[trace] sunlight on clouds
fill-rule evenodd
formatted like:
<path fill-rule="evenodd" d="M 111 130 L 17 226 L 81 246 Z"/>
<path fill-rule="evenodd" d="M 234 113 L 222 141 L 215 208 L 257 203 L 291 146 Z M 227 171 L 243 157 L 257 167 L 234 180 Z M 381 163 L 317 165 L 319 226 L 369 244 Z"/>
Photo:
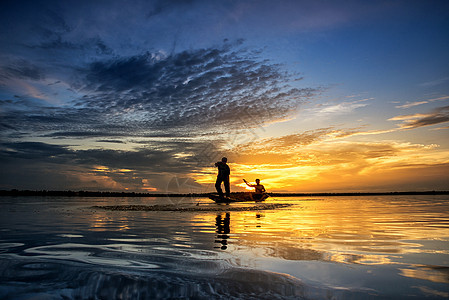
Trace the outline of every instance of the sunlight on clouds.
<path fill-rule="evenodd" d="M 394 117 L 389 119 L 395 121 L 403 121 L 403 123 L 399 124 L 399 128 L 404 129 L 412 129 L 426 126 L 430 126 L 449 122 L 449 106 L 440 107 L 434 108 L 431 112 L 424 114 L 403 115 Z"/>
<path fill-rule="evenodd" d="M 177 158 L 182 158 L 191 157 L 192 155 L 188 153 L 182 152 L 180 153 L 178 153 L 174 154 L 174 157 Z"/>
<path fill-rule="evenodd" d="M 20 80 L 14 79 L 8 81 L 8 87 L 9 91 L 21 97 L 38 99 L 42 101 L 46 104 L 49 104 L 53 106 L 60 106 L 71 100 L 78 95 L 67 83 L 60 81 L 56 79 L 45 79 L 40 81 Z"/>
<path fill-rule="evenodd" d="M 402 105 L 394 106 L 397 108 L 408 108 L 421 105 L 424 104 L 428 104 L 426 103 L 437 101 L 441 101 L 449 99 L 449 96 L 441 96 L 443 97 L 432 98 L 427 100 L 411 102 L 406 102 L 406 103 Z"/>
<path fill-rule="evenodd" d="M 421 189 L 445 189 L 445 183 L 449 169 L 449 151 L 440 148 L 439 144 L 419 144 L 392 140 L 370 141 L 353 141 L 354 136 L 368 134 L 359 128 L 347 129 L 337 129 L 331 127 L 277 137 L 272 137 L 237 145 L 225 151 L 231 168 L 231 183 L 233 191 L 253 190 L 243 183 L 242 178 L 254 183 L 257 177 L 269 192 L 327 192 L 346 191 L 406 190 L 415 189 L 415 182 L 420 182 Z M 138 188 L 148 191 L 161 191 L 154 180 L 142 179 L 132 168 L 112 168 L 102 165 L 96 165 L 92 171 L 100 176 L 107 176 L 114 180 L 122 180 L 125 176 L 129 182 L 126 188 Z M 202 167 L 185 174 L 201 185 L 196 192 L 213 192 L 217 169 L 211 164 L 207 167 Z M 193 154 L 188 151 L 180 151 L 171 155 L 177 160 L 191 159 Z M 140 184 L 134 183 L 139 180 Z"/>
<path fill-rule="evenodd" d="M 246 189 L 246 185 L 241 182 L 243 178 L 253 182 L 258 177 L 268 191 L 300 191 L 307 192 L 351 190 L 358 191 L 365 189 L 376 189 L 376 187 L 391 186 L 420 181 L 439 182 L 444 185 L 444 175 L 449 169 L 449 151 L 439 149 L 439 145 L 435 144 L 424 145 L 405 142 L 401 143 L 387 140 L 376 142 L 353 142 L 338 138 L 335 133 L 328 134 L 324 130 L 318 134 L 296 135 L 265 140 L 239 148 L 234 162 L 229 163 L 232 171 L 231 182 L 238 190 Z M 214 183 L 216 169 L 210 167 L 206 172 L 196 178 L 199 183 Z M 299 141 L 295 147 L 295 139 L 300 139 L 304 137 L 310 138 L 315 137 L 303 145 Z M 412 183 L 409 188 L 414 188 Z"/>
<path fill-rule="evenodd" d="M 254 191 L 254 188 L 253 188 L 249 186 L 244 183 L 239 183 L 241 184 L 236 184 L 236 186 L 244 189 L 247 191 Z M 256 183 L 251 182 L 249 183 L 254 185 Z"/>
<path fill-rule="evenodd" d="M 122 168 L 124 169 L 112 169 L 106 166 L 95 166 L 93 169 L 94 172 L 103 173 L 127 173 L 135 171 L 131 169 Z"/>
<path fill-rule="evenodd" d="M 445 126 L 443 127 L 433 128 L 429 130 L 435 131 L 436 130 L 442 130 L 449 129 L 449 126 Z"/>
<path fill-rule="evenodd" d="M 148 192 L 152 192 L 157 191 L 157 188 L 156 188 L 152 186 L 151 185 L 149 180 L 147 179 L 142 179 L 142 183 L 143 185 L 142 189 L 148 191 Z"/>
<path fill-rule="evenodd" d="M 431 115 L 432 114 L 428 114 L 416 113 L 418 114 L 408 115 L 402 115 L 398 116 L 388 119 L 390 121 L 402 121 L 416 119 L 427 117 Z"/>
<path fill-rule="evenodd" d="M 93 172 L 77 172 L 70 175 L 76 177 L 78 182 L 79 188 L 89 190 L 96 190 L 100 187 L 105 190 L 110 190 L 117 191 L 126 189 L 126 187 L 109 176 L 109 174 L 101 174 L 96 170 Z"/>
<path fill-rule="evenodd" d="M 215 182 L 216 178 L 216 174 L 213 174 L 212 172 L 210 173 L 196 173 L 192 174 L 192 175 L 199 184 L 203 184 L 206 185 Z"/>
<path fill-rule="evenodd" d="M 410 102 L 412 103 L 407 102 L 406 104 L 395 106 L 397 108 L 408 108 L 424 104 L 428 103 L 428 101 L 418 101 L 416 102 Z"/>
<path fill-rule="evenodd" d="M 45 101 L 46 102 L 52 104 L 59 104 L 60 102 L 50 98 L 43 92 L 42 92 L 40 88 L 28 82 L 24 81 L 16 81 L 12 86 L 12 87 L 17 86 L 17 92 L 23 93 L 24 90 L 27 93 L 23 96 L 26 96 Z"/>
<path fill-rule="evenodd" d="M 241 184 L 242 179 L 244 178 L 250 181 L 254 181 L 256 179 L 260 179 L 262 184 L 265 186 L 268 191 L 271 191 L 287 189 L 294 189 L 300 183 L 304 181 L 313 180 L 316 176 L 317 168 L 308 166 L 296 166 L 292 167 L 286 166 L 271 165 L 267 164 L 257 168 L 252 165 L 232 164 L 234 176 L 238 178 L 239 186 L 246 188 L 247 185 Z"/>
<path fill-rule="evenodd" d="M 109 172 L 109 168 L 105 166 L 95 166 L 93 170 L 95 172 Z"/>
<path fill-rule="evenodd" d="M 434 98 L 427 100 L 432 102 L 435 101 L 439 101 L 448 100 L 449 98 L 449 96 L 444 96 L 440 97 Z"/>

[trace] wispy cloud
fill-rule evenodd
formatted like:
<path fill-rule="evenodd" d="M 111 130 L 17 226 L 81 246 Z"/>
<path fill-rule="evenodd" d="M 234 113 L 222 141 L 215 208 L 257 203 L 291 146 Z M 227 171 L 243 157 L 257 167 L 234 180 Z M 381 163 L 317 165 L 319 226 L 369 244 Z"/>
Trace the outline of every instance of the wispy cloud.
<path fill-rule="evenodd" d="M 294 75 L 286 73 L 281 66 L 260 58 L 260 52 L 244 50 L 239 43 L 226 43 L 219 47 L 186 51 L 171 55 L 164 55 L 159 52 L 149 52 L 142 54 L 95 61 L 76 71 L 76 81 L 71 85 L 77 85 L 79 97 L 74 101 L 74 105 L 66 105 L 61 108 L 50 108 L 42 107 L 30 113 L 10 108 L 5 120 L 9 125 L 21 124 L 22 130 L 49 136 L 99 137 L 104 136 L 147 136 L 150 132 L 154 135 L 159 132 L 165 136 L 169 130 L 185 136 L 219 128 L 236 128 L 242 126 L 242 118 L 248 116 L 248 111 L 257 111 L 263 115 L 257 125 L 282 121 L 294 115 L 300 105 L 320 90 L 313 88 L 301 88 Z M 255 126 L 249 122 L 245 126 Z"/>
<path fill-rule="evenodd" d="M 435 80 L 424 82 L 420 84 L 419 85 L 423 87 L 434 87 L 445 83 L 449 81 L 449 77 L 443 77 Z"/>
<path fill-rule="evenodd" d="M 313 115 L 324 116 L 329 116 L 352 113 L 354 111 L 359 108 L 365 107 L 369 105 L 368 101 L 373 100 L 373 97 L 368 99 L 363 99 L 349 102 L 333 103 L 327 103 L 318 105 L 317 107 L 309 110 Z"/>
<path fill-rule="evenodd" d="M 39 80 L 43 80 L 45 77 L 45 75 L 41 68 L 30 62 L 24 59 L 16 59 L 11 61 L 7 64 L 0 66 L 0 81 L 3 81 L 13 79 L 22 79 Z"/>
<path fill-rule="evenodd" d="M 433 128 L 430 130 L 444 130 L 449 129 L 449 126 L 445 126 L 443 127 Z"/>
<path fill-rule="evenodd" d="M 441 101 L 449 99 L 449 96 L 441 96 L 443 97 L 432 98 L 427 100 L 412 102 L 407 102 L 406 104 L 395 106 L 397 108 L 408 108 L 421 105 L 424 104 L 431 103 L 429 102 Z"/>
<path fill-rule="evenodd" d="M 171 56 L 155 59 L 153 55 L 142 55 L 95 63 L 91 64 L 86 71 L 84 91 L 89 91 L 89 96 L 80 99 L 80 104 L 91 109 L 98 109 L 108 114 L 119 112 L 123 115 L 133 115 L 137 117 L 137 121 L 150 120 L 154 126 L 184 126 L 188 124 L 199 124 L 232 125 L 243 109 L 261 107 L 271 112 L 270 119 L 282 119 L 294 112 L 297 106 L 316 91 L 308 88 L 301 89 L 290 86 L 286 83 L 292 79 L 285 76 L 277 65 L 271 65 L 254 57 L 254 53 L 237 52 L 228 45 L 221 48 L 187 51 Z"/>
<path fill-rule="evenodd" d="M 424 104 L 429 103 L 429 101 L 418 101 L 416 102 L 409 102 L 405 104 L 396 106 L 394 107 L 398 108 L 408 108 L 421 105 Z"/>
<path fill-rule="evenodd" d="M 395 121 L 402 121 L 404 122 L 398 126 L 402 129 L 412 129 L 421 127 L 426 126 L 434 125 L 442 123 L 449 122 L 449 106 L 445 106 L 443 107 L 439 107 L 428 113 L 424 114 L 403 115 L 394 117 L 388 120 Z"/>

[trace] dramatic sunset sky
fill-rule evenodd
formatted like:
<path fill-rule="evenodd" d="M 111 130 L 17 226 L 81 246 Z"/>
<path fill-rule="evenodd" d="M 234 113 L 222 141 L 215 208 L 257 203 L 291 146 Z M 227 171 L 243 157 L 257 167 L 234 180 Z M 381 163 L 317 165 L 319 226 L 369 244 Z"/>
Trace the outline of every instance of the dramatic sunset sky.
<path fill-rule="evenodd" d="M 0 6 L 0 189 L 95 190 L 157 192 L 213 192 L 216 173 L 213 163 L 228 156 L 233 191 L 243 190 L 242 178 L 252 181 L 259 177 L 269 191 L 314 192 L 449 190 L 449 1 L 259 1 L 255 0 L 91 1 L 2 1 Z"/>

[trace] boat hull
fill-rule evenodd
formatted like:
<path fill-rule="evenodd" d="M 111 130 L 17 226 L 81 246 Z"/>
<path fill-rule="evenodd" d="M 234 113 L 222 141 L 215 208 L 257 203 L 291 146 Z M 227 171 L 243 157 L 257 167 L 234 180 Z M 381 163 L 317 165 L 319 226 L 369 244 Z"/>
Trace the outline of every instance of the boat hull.
<path fill-rule="evenodd" d="M 253 197 L 254 193 L 247 193 L 241 192 L 243 193 L 233 193 L 228 197 L 221 197 L 217 194 L 213 194 L 209 195 L 209 198 L 217 203 L 222 203 L 243 202 L 261 202 L 265 200 L 270 196 L 266 194 L 263 194 L 261 198 L 257 199 L 255 198 L 257 197 Z"/>

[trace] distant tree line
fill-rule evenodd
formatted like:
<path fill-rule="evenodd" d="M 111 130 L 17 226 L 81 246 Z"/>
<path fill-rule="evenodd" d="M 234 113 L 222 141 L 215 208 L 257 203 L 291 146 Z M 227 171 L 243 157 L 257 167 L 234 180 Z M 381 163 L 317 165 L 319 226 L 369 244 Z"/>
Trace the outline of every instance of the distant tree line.
<path fill-rule="evenodd" d="M 73 191 L 69 190 L 65 191 L 54 191 L 42 190 L 38 191 L 34 190 L 21 190 L 13 189 L 11 190 L 0 190 L 0 196 L 42 196 L 87 197 L 207 197 L 213 193 L 179 193 L 175 194 L 165 193 L 150 193 L 128 192 L 95 191 Z M 365 196 L 388 195 L 444 195 L 449 194 L 449 191 L 411 191 L 407 192 L 362 192 L 340 193 L 267 193 L 273 197 L 301 197 L 324 196 Z"/>
<path fill-rule="evenodd" d="M 200 197 L 209 194 L 196 194 L 192 193 L 188 194 L 180 194 L 158 193 L 150 193 L 128 192 L 122 192 L 100 191 L 73 191 L 69 190 L 65 191 L 55 191 L 41 190 L 37 191 L 33 190 L 21 190 L 14 189 L 10 190 L 0 190 L 0 196 L 54 196 L 77 197 L 181 197 L 190 196 L 194 197 L 196 196 Z"/>

